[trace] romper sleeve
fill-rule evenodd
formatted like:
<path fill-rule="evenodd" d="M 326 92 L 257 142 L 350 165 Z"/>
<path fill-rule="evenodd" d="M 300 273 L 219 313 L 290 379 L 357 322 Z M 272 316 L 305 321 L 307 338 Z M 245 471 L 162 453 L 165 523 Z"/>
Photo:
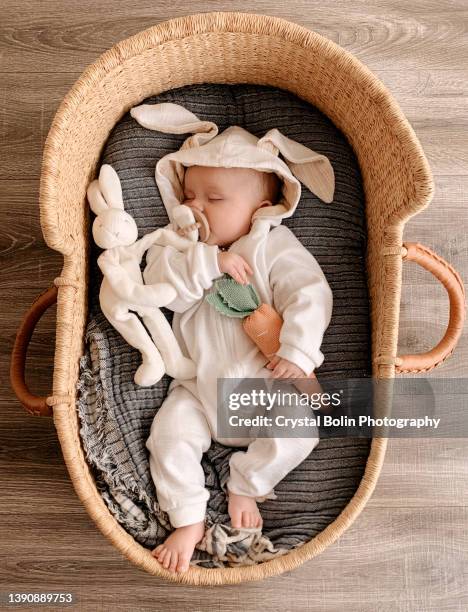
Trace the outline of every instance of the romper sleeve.
<path fill-rule="evenodd" d="M 324 356 L 320 349 L 325 331 L 330 323 L 333 303 L 333 295 L 325 276 L 317 261 L 286 226 L 279 226 L 270 231 L 266 250 L 267 262 L 269 266 L 269 279 L 273 297 L 273 305 L 283 319 L 283 325 L 280 334 L 280 346 L 277 355 L 294 363 L 304 371 L 307 377 L 323 363 Z"/>
<path fill-rule="evenodd" d="M 183 253 L 171 246 L 162 246 L 156 245 L 149 249 L 146 259 L 147 263 L 143 276 L 146 286 L 158 283 L 168 283 L 173 286 L 176 291 L 176 296 L 174 300 L 167 304 L 167 308 L 175 312 L 181 313 L 185 311 L 202 298 L 205 290 L 210 288 L 216 278 L 223 276 L 218 264 L 218 246 L 197 242 Z"/>

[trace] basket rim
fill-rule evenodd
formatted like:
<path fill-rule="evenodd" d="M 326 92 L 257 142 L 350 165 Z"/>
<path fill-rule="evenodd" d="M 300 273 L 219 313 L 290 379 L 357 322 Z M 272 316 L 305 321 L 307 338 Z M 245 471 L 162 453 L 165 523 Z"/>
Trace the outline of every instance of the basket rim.
<path fill-rule="evenodd" d="M 305 48 L 318 47 L 342 65 L 357 70 L 362 83 L 377 104 L 381 104 L 394 120 L 397 135 L 410 146 L 415 178 L 414 201 L 404 203 L 407 209 L 414 212 L 428 206 L 433 189 L 431 172 L 419 141 L 399 106 L 385 86 L 372 72 L 353 55 L 329 39 L 300 25 L 278 17 L 240 12 L 209 12 L 179 17 L 157 24 L 117 43 L 86 68 L 61 102 L 53 120 L 44 147 L 40 191 L 41 222 L 45 239 L 50 246 L 65 255 L 65 266 L 74 254 L 60 236 L 58 229 L 58 210 L 60 199 L 56 186 L 57 167 L 60 162 L 60 149 L 67 132 L 67 123 L 82 102 L 102 78 L 131 58 L 153 47 L 165 43 L 211 32 L 232 33 L 250 33 L 278 37 Z M 75 453 L 64 452 L 65 461 L 76 491 L 88 513 L 105 536 L 133 563 L 152 574 L 174 582 L 197 585 L 237 584 L 241 582 L 259 580 L 291 570 L 320 553 L 336 540 L 356 519 L 372 494 L 378 479 L 384 459 L 387 439 L 373 439 L 364 474 L 354 495 L 335 520 L 315 537 L 284 555 L 253 566 L 231 567 L 209 569 L 193 567 L 185 574 L 174 575 L 161 567 L 151 554 L 127 533 L 111 514 L 84 468 L 77 466 Z M 69 446 L 76 429 L 70 421 L 74 413 L 73 404 L 54 406 L 54 419 L 62 448 Z M 398 246 L 398 237 L 403 227 L 403 222 L 396 222 L 387 246 Z M 385 377 L 394 377 L 394 366 L 387 366 Z"/>
<path fill-rule="evenodd" d="M 366 93 L 377 104 L 382 105 L 391 116 L 392 126 L 398 138 L 409 148 L 415 176 L 413 201 L 407 204 L 408 211 L 414 214 L 427 206 L 432 198 L 434 190 L 432 172 L 421 145 L 411 125 L 391 93 L 384 84 L 370 69 L 351 53 L 331 40 L 303 26 L 279 17 L 245 12 L 208 12 L 178 17 L 156 24 L 128 38 L 118 42 L 87 66 L 63 98 L 54 116 L 44 144 L 39 191 L 40 217 L 44 237 L 49 246 L 65 254 L 70 252 L 58 232 L 57 212 L 53 203 L 60 201 L 55 185 L 62 144 L 67 132 L 67 124 L 76 112 L 82 102 L 99 82 L 131 58 L 164 43 L 209 33 L 246 33 L 277 37 L 306 49 L 316 47 L 343 68 L 352 69 L 359 77 L 361 86 L 366 87 Z"/>

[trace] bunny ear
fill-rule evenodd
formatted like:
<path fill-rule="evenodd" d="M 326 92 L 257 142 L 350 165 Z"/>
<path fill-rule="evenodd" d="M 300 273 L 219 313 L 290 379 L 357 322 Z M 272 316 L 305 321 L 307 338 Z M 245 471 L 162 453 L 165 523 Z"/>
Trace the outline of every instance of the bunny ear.
<path fill-rule="evenodd" d="M 161 104 L 148 105 L 144 104 L 131 109 L 130 114 L 139 124 L 148 129 L 159 131 L 164 133 L 177 134 L 192 133 L 193 135 L 184 142 L 181 148 L 189 148 L 202 145 L 209 141 L 217 135 L 218 131 L 218 127 L 213 122 L 200 120 L 197 116 L 182 106 L 172 103 L 159 103 Z"/>
<path fill-rule="evenodd" d="M 97 216 L 109 208 L 101 192 L 98 178 L 90 183 L 87 190 L 87 196 L 90 206 L 92 210 Z"/>
<path fill-rule="evenodd" d="M 308 187 L 310 191 L 316 195 L 325 202 L 330 204 L 333 200 L 335 185 L 335 178 L 333 168 L 329 160 L 326 156 L 319 154 L 299 143 L 285 136 L 276 128 L 268 131 L 257 143 L 257 146 L 268 150 L 276 154 L 280 151 L 285 159 L 288 166 L 295 177 Z"/>
<path fill-rule="evenodd" d="M 117 172 L 108 164 L 103 164 L 100 170 L 99 177 L 99 186 L 108 208 L 113 208 L 124 209 L 121 185 Z"/>

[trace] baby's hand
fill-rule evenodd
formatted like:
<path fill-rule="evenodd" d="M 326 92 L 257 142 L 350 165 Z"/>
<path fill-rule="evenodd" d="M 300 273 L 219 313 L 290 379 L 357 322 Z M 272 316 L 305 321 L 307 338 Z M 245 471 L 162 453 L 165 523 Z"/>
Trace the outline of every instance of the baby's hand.
<path fill-rule="evenodd" d="M 250 267 L 243 257 L 235 253 L 227 252 L 218 252 L 218 264 L 221 272 L 227 273 L 239 283 L 244 285 L 248 284 L 247 275 L 252 275 L 253 273 Z"/>
<path fill-rule="evenodd" d="M 305 372 L 295 364 L 286 359 L 282 358 L 277 355 L 276 354 L 266 366 L 268 369 L 273 370 L 272 378 L 302 378 L 306 376 Z"/>

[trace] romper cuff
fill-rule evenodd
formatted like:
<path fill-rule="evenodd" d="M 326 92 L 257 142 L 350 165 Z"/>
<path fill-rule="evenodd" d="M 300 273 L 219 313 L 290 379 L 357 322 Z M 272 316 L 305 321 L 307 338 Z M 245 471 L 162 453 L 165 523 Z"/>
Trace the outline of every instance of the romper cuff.
<path fill-rule="evenodd" d="M 285 344 L 281 344 L 280 349 L 275 353 L 280 357 L 290 361 L 302 369 L 307 377 L 318 367 L 322 364 L 324 357 L 323 353 L 318 350 L 318 359 L 314 360 L 308 355 L 299 349 L 290 345 Z"/>
<path fill-rule="evenodd" d="M 211 279 L 215 279 L 221 276 L 223 276 L 223 272 L 220 271 L 218 260 L 219 247 L 216 245 L 205 245 L 206 249 L 206 269 Z"/>
<path fill-rule="evenodd" d="M 198 503 L 187 505 L 167 511 L 172 526 L 176 528 L 200 522 L 204 521 L 206 512 L 206 501 Z"/>

